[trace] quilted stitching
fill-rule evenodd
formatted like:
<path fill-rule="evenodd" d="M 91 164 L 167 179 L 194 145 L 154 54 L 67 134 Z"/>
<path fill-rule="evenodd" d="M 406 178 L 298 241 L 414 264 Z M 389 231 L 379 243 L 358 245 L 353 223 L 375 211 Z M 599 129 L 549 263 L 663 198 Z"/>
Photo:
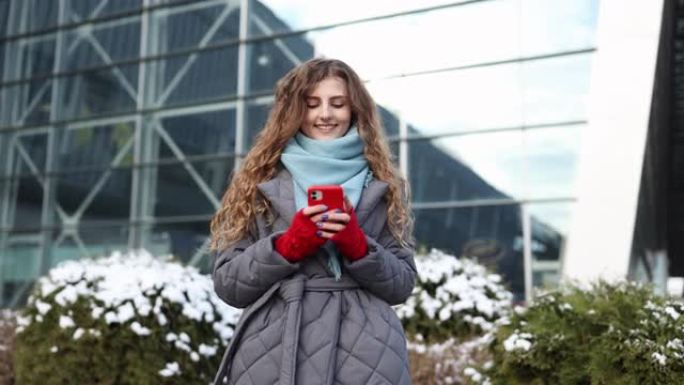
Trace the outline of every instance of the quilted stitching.
<path fill-rule="evenodd" d="M 310 354 L 308 354 L 301 349 L 298 349 L 298 377 L 300 374 L 300 370 L 303 377 L 307 377 L 307 381 L 312 381 L 313 379 L 310 375 L 311 371 L 313 371 L 316 375 L 316 383 L 321 383 L 324 381 L 325 373 L 325 368 L 317 368 L 314 363 L 317 355 L 322 355 L 323 353 L 327 353 L 324 348 L 330 348 L 330 343 L 325 343 L 315 350 Z"/>
<path fill-rule="evenodd" d="M 393 333 L 398 334 L 393 327 L 387 328 L 388 332 L 383 340 L 368 332 L 366 327 L 351 320 L 344 320 L 354 324 L 359 328 L 360 332 L 351 348 L 347 348 L 342 345 L 338 345 L 338 349 L 344 351 L 348 354 L 347 358 L 339 364 L 338 371 L 343 371 L 348 358 L 352 358 L 355 362 L 354 366 L 362 365 L 370 370 L 369 379 L 375 371 L 385 379 L 387 374 L 378 373 L 384 367 L 390 367 L 389 372 L 397 371 L 393 361 L 385 365 L 381 365 L 384 359 L 386 360 L 388 356 L 385 352 L 390 352 L 395 358 L 397 362 L 406 363 L 406 352 L 403 348 L 400 353 L 396 351 L 394 345 L 389 341 Z M 379 356 L 379 361 L 369 363 L 366 357 L 357 357 L 358 345 L 359 341 L 365 341 L 366 344 L 369 341 L 376 341 L 383 347 L 383 351 Z M 395 342 L 399 341 L 403 346 L 404 342 L 402 334 Z M 394 382 L 387 379 L 388 383 L 393 384 Z M 362 334 L 364 338 L 360 338 Z"/>
<path fill-rule="evenodd" d="M 236 361 L 240 363 L 236 368 L 235 364 L 231 369 L 231 378 L 235 378 L 236 384 L 240 382 L 246 374 L 249 378 L 249 372 L 259 365 L 266 365 L 266 362 L 259 362 L 266 358 L 270 359 L 272 366 L 276 369 L 280 367 L 280 360 L 282 349 L 280 338 L 274 337 L 282 335 L 283 329 L 283 319 L 279 318 L 270 324 L 266 324 L 255 330 L 247 330 L 241 339 L 240 346 L 236 354 Z M 277 374 L 273 378 L 277 380 Z M 269 338 L 265 342 L 264 338 Z M 279 371 L 275 370 L 276 374 Z"/>
<path fill-rule="evenodd" d="M 388 305 L 402 301 L 411 293 L 416 275 L 412 249 L 402 249 L 387 230 L 386 205 L 381 199 L 383 189 L 372 183 L 364 191 L 358 212 L 360 224 L 368 236 L 369 254 L 360 260 L 352 263 L 344 259 L 343 273 L 356 280 L 363 289 L 338 292 L 305 292 L 301 303 L 302 315 L 297 346 L 296 374 L 295 379 L 298 385 L 321 385 L 327 375 L 330 365 L 334 365 L 332 384 L 340 385 L 379 384 L 406 385 L 410 383 L 405 337 L 399 320 Z M 274 251 L 271 240 L 275 233 L 260 217 L 255 234 L 269 235 L 260 239 L 246 239 L 217 257 L 213 276 L 217 293 L 225 301 L 234 306 L 243 307 L 250 305 L 275 283 L 296 272 L 311 277 L 326 277 L 330 275 L 318 254 L 298 264 L 290 264 Z M 283 352 L 282 336 L 286 333 L 284 319 L 284 301 L 275 298 L 253 315 L 245 326 L 228 373 L 229 384 L 252 385 L 269 385 L 279 383 L 280 368 Z M 280 184 L 273 184 L 273 191 L 262 190 L 266 198 L 271 200 L 275 214 L 284 229 L 288 217 L 284 211 L 292 205 L 292 191 L 276 188 Z M 339 328 L 339 341 L 334 341 L 335 328 Z M 366 210 L 364 222 L 361 217 L 362 209 Z M 280 183 L 288 182 L 291 186 L 291 179 L 283 179 Z M 330 357 L 335 357 L 335 362 L 329 362 Z"/>

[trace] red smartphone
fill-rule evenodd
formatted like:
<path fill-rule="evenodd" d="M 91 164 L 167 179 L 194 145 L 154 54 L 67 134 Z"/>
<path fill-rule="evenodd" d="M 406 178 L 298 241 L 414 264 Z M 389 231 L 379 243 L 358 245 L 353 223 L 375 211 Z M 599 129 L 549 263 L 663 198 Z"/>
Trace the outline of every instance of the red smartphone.
<path fill-rule="evenodd" d="M 343 188 L 338 185 L 315 185 L 308 188 L 307 193 L 308 201 L 308 205 L 311 206 L 322 204 L 326 205 L 329 210 L 339 209 L 344 211 L 344 195 Z"/>

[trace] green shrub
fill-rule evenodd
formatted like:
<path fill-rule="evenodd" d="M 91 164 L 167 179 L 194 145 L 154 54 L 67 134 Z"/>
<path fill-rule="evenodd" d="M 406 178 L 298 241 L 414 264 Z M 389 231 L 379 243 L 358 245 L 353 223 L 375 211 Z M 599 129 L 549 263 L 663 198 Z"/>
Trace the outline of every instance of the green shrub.
<path fill-rule="evenodd" d="M 460 259 L 433 249 L 426 255 L 415 256 L 418 274 L 416 286 L 410 298 L 402 305 L 398 306 L 396 310 L 408 335 L 420 342 L 431 343 L 442 342 L 455 338 L 466 338 L 476 336 L 493 329 L 495 321 L 508 315 L 511 307 L 512 294 L 503 287 L 500 275 L 489 273 L 485 267 L 469 259 Z"/>
<path fill-rule="evenodd" d="M 512 314 L 509 322 L 498 329 L 490 347 L 494 358 L 492 366 L 480 382 L 511 385 L 520 384 L 620 384 L 629 385 L 666 384 L 684 384 L 684 308 L 681 303 L 655 296 L 648 287 L 632 283 L 608 284 L 601 281 L 587 290 L 575 286 L 541 296 L 525 311 Z"/>
<path fill-rule="evenodd" d="M 8 309 L 0 310 L 0 385 L 10 385 L 14 384 L 14 373 L 12 361 L 12 353 L 14 349 L 14 345 L 16 322 L 16 316 L 14 312 Z"/>
<path fill-rule="evenodd" d="M 17 385 L 105 384 L 110 385 L 207 384 L 212 381 L 224 350 L 230 338 L 239 313 L 223 303 L 214 295 L 212 279 L 198 273 L 195 269 L 156 259 L 145 253 L 123 256 L 119 254 L 97 260 L 69 261 L 51 270 L 47 276 L 40 279 L 20 318 L 14 360 Z"/>

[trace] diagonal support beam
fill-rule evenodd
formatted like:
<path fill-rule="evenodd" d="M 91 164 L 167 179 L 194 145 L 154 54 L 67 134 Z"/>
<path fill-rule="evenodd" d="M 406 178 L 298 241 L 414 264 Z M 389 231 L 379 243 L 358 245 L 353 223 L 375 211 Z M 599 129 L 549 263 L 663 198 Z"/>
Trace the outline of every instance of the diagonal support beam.
<path fill-rule="evenodd" d="M 91 13 L 89 16 L 90 19 L 94 18 L 98 16 L 99 16 L 102 11 L 106 6 L 109 2 L 109 0 L 102 0 L 97 6 Z"/>
<path fill-rule="evenodd" d="M 133 87 L 120 69 L 120 68 L 115 66 L 111 68 L 114 75 L 121 83 L 121 84 L 133 100 L 137 100 L 137 91 Z M 85 38 L 91 43 L 91 44 L 102 58 L 106 64 L 112 64 L 112 59 L 106 51 L 92 34 L 89 30 Z"/>
<path fill-rule="evenodd" d="M 82 256 L 87 258 L 92 259 L 92 255 L 91 254 L 80 237 L 76 234 L 70 234 L 71 238 L 73 239 L 82 255 Z"/>
<path fill-rule="evenodd" d="M 109 0 L 102 0 L 93 11 L 89 14 L 88 18 L 92 19 L 98 16 L 104 8 L 109 2 Z M 78 44 L 83 38 L 84 34 L 78 34 L 74 40 L 70 44 L 67 50 L 68 54 L 71 54 Z M 80 16 L 76 14 L 71 9 L 71 18 L 74 23 L 79 23 L 83 20 Z"/>
<path fill-rule="evenodd" d="M 108 169 L 101 175 L 99 179 L 78 208 L 70 218 L 74 220 L 78 221 L 97 195 L 102 189 L 112 173 L 112 169 Z M 131 136 L 114 158 L 111 164 L 112 168 L 118 166 L 132 147 L 133 143 L 133 137 Z"/>
<path fill-rule="evenodd" d="M 204 255 L 209 253 L 209 247 L 210 239 L 211 238 L 207 237 L 201 246 L 197 250 L 187 264 L 187 265 L 192 266 L 197 266 L 202 259 Z"/>
<path fill-rule="evenodd" d="M 154 125 L 155 129 L 160 136 L 167 144 L 176 157 L 181 161 L 183 165 L 197 185 L 216 210 L 220 208 L 220 203 L 216 196 L 196 170 L 187 160 L 183 152 L 176 144 L 170 136 L 157 120 Z"/>
<path fill-rule="evenodd" d="M 275 45 L 280 49 L 285 56 L 292 64 L 296 66 L 302 63 L 301 59 L 288 47 L 281 38 L 276 38 L 274 41 Z M 259 16 L 252 14 L 253 20 L 258 28 L 262 30 L 267 36 L 273 33 L 273 31 Z"/>
<path fill-rule="evenodd" d="M 18 125 L 23 125 L 25 121 L 28 117 L 31 112 L 38 104 L 46 92 L 48 88 L 52 83 L 52 81 L 48 79 L 41 87 L 34 97 L 34 98 L 29 104 L 18 121 Z"/>
<path fill-rule="evenodd" d="M 33 162 L 30 156 L 26 150 L 16 137 L 13 144 L 31 171 L 32 174 L 37 180 L 41 186 L 44 191 L 46 187 L 46 182 L 45 177 L 41 176 L 40 172 L 37 167 Z M 59 216 L 63 219 L 67 217 L 67 215 L 63 209 L 57 203 L 55 209 Z"/>
<path fill-rule="evenodd" d="M 192 53 L 170 82 L 156 103 L 157 106 L 162 106 L 166 101 L 170 95 L 176 88 L 180 82 L 187 73 L 191 67 L 199 57 L 199 53 Z M 204 48 L 209 43 L 230 13 L 232 11 L 237 7 L 229 2 L 225 8 L 199 42 L 198 49 Z"/>

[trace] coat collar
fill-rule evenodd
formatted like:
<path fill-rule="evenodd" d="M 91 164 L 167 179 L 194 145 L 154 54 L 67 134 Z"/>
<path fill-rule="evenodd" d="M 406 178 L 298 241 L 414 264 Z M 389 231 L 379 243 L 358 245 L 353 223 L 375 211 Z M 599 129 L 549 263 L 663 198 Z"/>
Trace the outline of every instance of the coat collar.
<path fill-rule="evenodd" d="M 270 201 L 272 206 L 278 214 L 290 223 L 296 211 L 294 199 L 294 187 L 291 174 L 287 170 L 283 168 L 278 173 L 275 178 L 265 182 L 259 183 L 257 186 L 266 199 Z M 359 224 L 363 224 L 370 214 L 384 196 L 388 189 L 388 183 L 378 180 L 373 179 L 363 190 L 358 204 L 356 208 L 356 213 Z"/>

